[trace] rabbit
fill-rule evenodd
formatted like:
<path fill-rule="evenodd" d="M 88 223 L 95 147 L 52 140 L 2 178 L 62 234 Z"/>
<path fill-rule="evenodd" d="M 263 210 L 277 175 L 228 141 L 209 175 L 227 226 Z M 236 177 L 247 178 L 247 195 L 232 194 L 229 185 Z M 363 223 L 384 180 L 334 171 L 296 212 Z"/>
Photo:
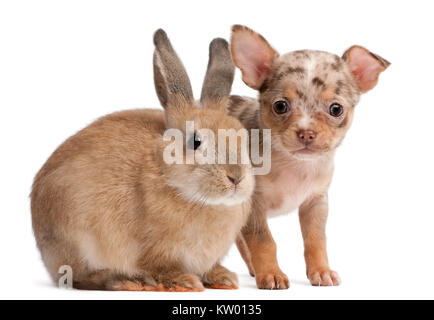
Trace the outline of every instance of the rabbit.
<path fill-rule="evenodd" d="M 171 141 L 164 140 L 164 132 L 169 129 L 178 129 L 184 136 L 184 149 L 194 148 L 196 153 L 204 143 L 211 143 L 206 135 L 198 138 L 196 132 L 190 137 L 186 137 L 185 121 L 194 121 L 195 129 L 208 128 L 217 133 L 218 129 L 243 129 L 241 122 L 225 113 L 234 75 L 234 67 L 226 40 L 217 38 L 210 43 L 209 62 L 200 100 L 194 100 L 188 75 L 164 31 L 160 29 L 154 34 L 154 78 L 156 91 L 164 110 L 152 109 L 121 111 L 102 117 L 64 142 L 51 156 L 36 175 L 30 196 L 33 231 L 44 263 L 53 281 L 60 281 L 59 266 L 66 265 L 73 269 L 73 288 L 87 290 L 137 291 L 203 291 L 205 287 L 224 289 L 238 288 L 237 276 L 219 264 L 249 218 L 250 198 L 255 184 L 250 163 L 221 164 L 167 164 L 163 158 L 164 151 Z M 240 144 L 230 153 L 244 154 L 248 152 L 246 147 Z"/>

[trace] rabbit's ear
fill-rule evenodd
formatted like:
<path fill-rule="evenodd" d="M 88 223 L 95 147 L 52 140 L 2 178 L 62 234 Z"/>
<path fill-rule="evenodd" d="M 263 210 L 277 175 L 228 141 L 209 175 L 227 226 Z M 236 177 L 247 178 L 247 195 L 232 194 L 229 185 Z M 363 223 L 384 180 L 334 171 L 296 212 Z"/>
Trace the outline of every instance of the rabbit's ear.
<path fill-rule="evenodd" d="M 229 96 L 234 78 L 235 67 L 231 57 L 228 43 L 225 39 L 217 38 L 210 43 L 209 50 L 209 60 L 207 70 L 202 89 L 200 101 L 202 105 L 213 106 L 221 106 L 221 102 L 223 101 Z"/>
<path fill-rule="evenodd" d="M 155 32 L 153 40 L 155 47 L 153 62 L 154 70 L 154 81 L 157 94 L 161 104 L 165 108 L 172 106 L 179 108 L 189 105 L 192 105 L 194 100 L 191 85 L 188 76 L 182 63 L 173 48 L 164 30 L 160 29 Z"/>

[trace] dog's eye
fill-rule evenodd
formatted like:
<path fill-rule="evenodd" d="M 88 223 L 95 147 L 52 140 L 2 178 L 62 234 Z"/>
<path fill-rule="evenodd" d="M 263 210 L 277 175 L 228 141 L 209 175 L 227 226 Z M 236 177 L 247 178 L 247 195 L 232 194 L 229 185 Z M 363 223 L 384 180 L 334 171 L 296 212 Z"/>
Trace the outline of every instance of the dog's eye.
<path fill-rule="evenodd" d="M 280 115 L 283 114 L 287 113 L 289 110 L 289 106 L 287 102 L 285 101 L 281 100 L 276 102 L 273 104 L 273 109 L 275 113 Z"/>
<path fill-rule="evenodd" d="M 189 147 L 195 150 L 196 150 L 200 147 L 201 143 L 201 140 L 199 136 L 195 133 L 194 134 L 190 139 L 189 142 Z"/>
<path fill-rule="evenodd" d="M 339 104 L 337 103 L 333 103 L 329 108 L 329 114 L 334 117 L 338 117 L 342 115 L 343 111 L 343 107 Z"/>

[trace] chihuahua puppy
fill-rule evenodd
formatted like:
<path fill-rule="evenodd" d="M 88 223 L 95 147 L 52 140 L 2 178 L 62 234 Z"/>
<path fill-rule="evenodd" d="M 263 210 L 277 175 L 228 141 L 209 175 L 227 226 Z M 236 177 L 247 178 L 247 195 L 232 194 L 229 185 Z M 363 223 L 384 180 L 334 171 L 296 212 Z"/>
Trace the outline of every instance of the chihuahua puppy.
<path fill-rule="evenodd" d="M 279 268 L 276 256 L 276 246 L 267 224 L 267 217 L 284 214 L 299 208 L 299 218 L 304 241 L 307 276 L 313 286 L 332 286 L 341 284 L 338 274 L 330 269 L 327 256 L 325 230 L 328 211 L 328 189 L 332 178 L 335 149 L 339 146 L 351 124 L 355 108 L 361 94 L 367 92 L 376 85 L 380 74 L 390 65 L 388 61 L 360 46 L 353 46 L 340 57 L 326 52 L 305 50 L 279 55 L 261 35 L 244 26 L 236 25 L 232 27 L 231 50 L 235 65 L 241 70 L 243 81 L 250 87 L 259 91 L 259 100 L 232 95 L 229 108 L 230 114 L 240 119 L 247 129 L 271 129 L 271 170 L 267 175 L 257 176 L 250 218 L 237 241 L 238 248 L 249 269 L 251 275 L 256 277 L 257 286 L 261 289 L 288 289 L 289 283 L 288 278 Z"/>

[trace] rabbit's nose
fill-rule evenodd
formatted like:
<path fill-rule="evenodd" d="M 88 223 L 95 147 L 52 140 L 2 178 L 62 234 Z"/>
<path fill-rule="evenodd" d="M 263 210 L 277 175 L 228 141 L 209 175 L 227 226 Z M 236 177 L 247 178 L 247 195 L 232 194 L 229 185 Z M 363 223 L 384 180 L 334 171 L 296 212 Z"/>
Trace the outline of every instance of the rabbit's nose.
<path fill-rule="evenodd" d="M 240 183 L 243 178 L 242 177 L 240 178 L 235 178 L 228 175 L 227 178 L 236 186 Z"/>

